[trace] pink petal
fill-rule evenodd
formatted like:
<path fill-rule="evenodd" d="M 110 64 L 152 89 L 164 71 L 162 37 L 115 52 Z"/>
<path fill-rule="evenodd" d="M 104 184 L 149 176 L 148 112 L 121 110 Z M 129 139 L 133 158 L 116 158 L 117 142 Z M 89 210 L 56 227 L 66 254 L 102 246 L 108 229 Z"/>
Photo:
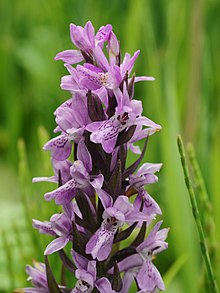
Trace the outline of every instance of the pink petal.
<path fill-rule="evenodd" d="M 45 255 L 49 255 L 64 248 L 69 241 L 69 237 L 61 237 L 54 239 L 46 248 L 44 254 Z"/>
<path fill-rule="evenodd" d="M 72 64 L 78 63 L 84 60 L 84 56 L 83 58 L 81 51 L 80 53 L 80 50 L 67 50 L 63 51 L 57 54 L 54 59 L 57 60 L 61 60 L 65 62 L 65 63 Z"/>

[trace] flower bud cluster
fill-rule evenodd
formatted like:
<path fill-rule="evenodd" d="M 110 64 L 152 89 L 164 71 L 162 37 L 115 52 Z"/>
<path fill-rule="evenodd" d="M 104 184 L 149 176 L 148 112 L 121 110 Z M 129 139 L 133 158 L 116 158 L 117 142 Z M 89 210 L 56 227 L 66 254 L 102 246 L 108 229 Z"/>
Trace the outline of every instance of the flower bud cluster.
<path fill-rule="evenodd" d="M 62 209 L 62 213 L 52 215 L 49 221 L 33 220 L 33 226 L 41 233 L 54 237 L 45 250 L 45 264 L 35 262 L 34 267 L 27 266 L 26 271 L 34 288 L 24 288 L 23 292 L 60 292 L 83 293 L 96 292 L 107 293 L 116 292 L 127 293 L 133 281 L 137 283 L 137 292 L 148 293 L 166 289 L 159 272 L 153 263 L 155 255 L 166 249 L 168 245 L 165 241 L 169 229 L 160 229 L 162 221 L 155 223 L 156 216 L 162 213 L 160 207 L 145 189 L 147 185 L 157 182 L 159 178 L 154 174 L 159 171 L 162 164 L 156 163 L 145 163 L 138 169 L 145 152 L 149 136 L 160 130 L 162 127 L 143 115 L 142 101 L 134 99 L 134 86 L 136 82 L 154 80 L 153 77 L 130 75 L 139 53 L 137 50 L 132 57 L 128 52 L 121 58 L 119 41 L 113 32 L 110 24 L 100 28 L 95 35 L 93 24 L 89 21 L 82 27 L 70 24 L 70 34 L 72 42 L 78 49 L 64 51 L 57 54 L 54 60 L 62 60 L 68 72 L 61 80 L 61 89 L 71 92 L 71 98 L 58 107 L 54 113 L 57 126 L 54 131 L 59 134 L 44 145 L 44 150 L 50 151 L 54 173 L 53 177 L 43 177 L 33 178 L 34 182 L 45 181 L 54 182 L 57 186 L 51 191 L 47 192 L 44 196 L 47 201 L 54 200 Z M 56 252 L 66 269 L 70 271 L 77 280 L 75 284 L 73 279 L 72 287 L 57 284 L 50 267 L 47 256 Z M 126 163 L 127 154 L 129 150 L 140 156 L 130 167 Z M 142 151 L 135 143 L 145 138 L 145 143 Z M 128 247 L 122 248 L 119 243 L 125 239 Z M 66 244 L 72 243 L 71 252 L 67 252 Z"/>

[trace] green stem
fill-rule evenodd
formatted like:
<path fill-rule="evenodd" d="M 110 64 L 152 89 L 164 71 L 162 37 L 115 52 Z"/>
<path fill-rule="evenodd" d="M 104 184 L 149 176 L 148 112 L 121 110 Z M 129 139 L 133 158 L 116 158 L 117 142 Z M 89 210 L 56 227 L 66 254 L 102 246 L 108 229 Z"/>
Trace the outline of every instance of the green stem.
<path fill-rule="evenodd" d="M 192 210 L 193 214 L 196 224 L 200 239 L 200 245 L 202 254 L 206 265 L 208 276 L 210 283 L 211 289 L 213 293 L 218 293 L 218 289 L 216 279 L 215 279 L 210 259 L 208 250 L 204 233 L 200 218 L 199 212 L 196 199 L 192 185 L 189 174 L 188 166 L 187 165 L 185 153 L 183 143 L 180 135 L 177 138 L 177 142 L 183 170 L 185 179 L 185 183 L 188 190 L 189 195 L 192 207 Z"/>
<path fill-rule="evenodd" d="M 195 177 L 195 184 L 198 189 L 198 194 L 201 202 L 201 206 L 200 207 L 203 212 L 204 218 L 202 224 L 205 229 L 206 235 L 213 244 L 215 243 L 215 225 L 214 220 L 212 216 L 212 210 L 213 210 L 211 202 L 210 202 L 208 194 L 203 177 L 201 171 L 199 164 L 196 158 L 195 151 L 193 146 L 190 142 L 187 145 L 187 152 L 189 159 L 190 165 L 192 169 L 193 173 Z"/>

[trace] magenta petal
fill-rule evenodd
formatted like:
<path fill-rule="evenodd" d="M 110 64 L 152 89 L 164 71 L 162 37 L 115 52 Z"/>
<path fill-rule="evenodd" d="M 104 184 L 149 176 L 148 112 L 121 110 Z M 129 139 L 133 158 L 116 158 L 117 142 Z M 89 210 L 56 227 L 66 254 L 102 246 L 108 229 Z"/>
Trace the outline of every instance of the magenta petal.
<path fill-rule="evenodd" d="M 125 75 L 128 70 L 129 75 L 131 71 L 138 56 L 140 52 L 140 50 L 138 50 L 138 52 L 137 50 L 131 58 L 130 54 L 126 53 L 122 63 L 120 67 L 121 68 L 121 72 L 123 76 Z"/>
<path fill-rule="evenodd" d="M 94 69 L 88 69 L 88 66 L 85 66 L 78 65 L 76 69 L 80 73 L 81 77 L 80 80 L 80 84 L 81 86 L 91 90 L 95 90 L 101 87 L 102 85 L 100 78 L 99 73 L 96 72 L 95 67 L 94 65 L 93 68 Z M 90 68 L 91 66 L 91 65 L 89 66 Z"/>
<path fill-rule="evenodd" d="M 137 276 L 137 281 L 140 288 L 141 289 L 151 292 L 157 288 L 160 290 L 165 290 L 165 286 L 161 277 L 160 273 L 151 261 L 147 261 L 147 262 L 143 264 Z"/>
<path fill-rule="evenodd" d="M 112 153 L 115 147 L 117 139 L 117 135 L 107 140 L 103 140 L 102 142 L 102 146 L 105 152 L 108 153 Z"/>
<path fill-rule="evenodd" d="M 72 248 L 71 250 L 71 254 L 74 261 L 77 267 L 81 269 L 87 270 L 88 263 L 88 259 L 87 259 L 73 250 Z"/>
<path fill-rule="evenodd" d="M 102 46 L 104 42 L 108 40 L 111 32 L 112 30 L 112 26 L 109 24 L 105 25 L 107 26 L 101 26 L 96 35 L 96 43 Z"/>
<path fill-rule="evenodd" d="M 93 180 L 94 181 L 90 181 L 90 184 L 96 189 L 101 189 L 101 188 L 103 185 L 104 180 L 104 176 L 101 174 L 97 175 Z"/>
<path fill-rule="evenodd" d="M 50 289 L 46 288 L 26 288 L 22 289 L 25 290 L 20 292 L 29 293 L 48 293 L 49 291 L 48 290 Z"/>
<path fill-rule="evenodd" d="M 115 209 L 116 208 L 125 214 L 133 210 L 134 210 L 133 206 L 129 201 L 128 197 L 126 196 L 119 196 L 116 200 L 114 204 Z"/>
<path fill-rule="evenodd" d="M 125 215 L 122 213 L 124 212 L 122 212 L 113 206 L 114 207 L 110 207 L 106 209 L 103 213 L 103 218 L 105 219 L 109 217 L 109 216 L 112 217 L 116 218 L 117 220 L 121 222 L 122 225 L 125 221 Z"/>
<path fill-rule="evenodd" d="M 49 201 L 55 198 L 57 204 L 65 204 L 70 202 L 75 195 L 76 182 L 73 178 L 66 183 L 55 190 L 47 193 L 44 195 L 45 199 Z"/>
<path fill-rule="evenodd" d="M 84 47 L 86 47 L 85 38 L 83 34 L 84 29 L 82 27 L 78 26 L 77 26 L 74 24 L 70 24 L 70 33 L 71 39 L 74 45 L 78 47 L 78 48 L 83 50 L 87 49 Z"/>
<path fill-rule="evenodd" d="M 112 290 L 111 285 L 108 279 L 104 277 L 103 277 L 99 279 L 95 282 L 95 287 L 97 288 L 100 293 L 112 293 L 116 292 Z"/>
<path fill-rule="evenodd" d="M 121 291 L 119 292 L 121 293 L 125 293 L 129 292 L 130 287 L 134 279 L 135 273 L 131 271 L 126 271 L 123 277 L 123 286 Z"/>
<path fill-rule="evenodd" d="M 148 173 L 152 173 L 159 172 L 162 166 L 162 164 L 160 163 L 147 163 L 143 164 L 141 168 L 140 167 L 137 173 L 137 174 L 142 173 L 140 174 Z"/>
<path fill-rule="evenodd" d="M 98 261 L 102 261 L 107 259 L 111 251 L 113 243 L 114 237 L 114 235 L 111 235 L 107 242 L 103 245 L 99 251 L 98 250 L 97 257 Z"/>
<path fill-rule="evenodd" d="M 127 271 L 132 269 L 136 267 L 141 267 L 143 263 L 143 258 L 138 254 L 134 254 L 132 255 L 125 258 L 125 259 L 118 263 L 118 265 L 120 272 Z"/>
<path fill-rule="evenodd" d="M 91 237 L 86 246 L 86 253 L 89 254 L 89 253 L 92 255 L 93 259 L 97 259 L 96 258 L 100 261 L 105 260 L 109 255 L 111 251 L 112 246 L 114 237 L 114 233 L 110 231 L 105 230 L 102 226 L 100 229 L 96 231 L 94 235 Z"/>
<path fill-rule="evenodd" d="M 70 155 L 72 148 L 71 144 L 68 139 L 67 135 L 61 135 L 57 137 L 52 139 L 45 144 L 43 148 L 45 150 L 50 150 L 53 158 L 59 161 L 62 161 L 68 158 Z"/>
<path fill-rule="evenodd" d="M 46 249 L 44 253 L 44 255 L 49 255 L 64 248 L 69 241 L 69 237 L 61 237 L 54 239 L 46 248 Z"/>
<path fill-rule="evenodd" d="M 135 77 L 135 82 L 144 81 L 153 81 L 156 79 L 154 77 L 148 76 L 138 76 L 140 77 Z"/>
<path fill-rule="evenodd" d="M 141 190 L 140 190 L 138 195 L 135 200 L 134 205 L 136 210 L 140 210 L 141 205 L 143 200 L 144 205 L 143 208 L 143 212 L 147 214 L 149 216 L 155 216 L 155 214 L 162 214 L 162 212 L 159 206 L 155 200 L 143 189 Z"/>
<path fill-rule="evenodd" d="M 113 200 L 111 196 L 105 191 L 102 189 L 96 189 L 96 191 L 98 195 L 98 196 L 100 199 L 105 210 L 106 209 L 110 207 L 113 205 Z"/>
<path fill-rule="evenodd" d="M 71 92 L 76 92 L 80 90 L 79 87 L 78 83 L 75 81 L 71 75 L 66 75 L 61 78 L 61 83 L 60 85 L 63 90 L 67 90 Z"/>
<path fill-rule="evenodd" d="M 97 130 L 103 125 L 104 121 L 95 121 L 97 122 L 93 122 L 89 124 L 86 126 L 86 130 L 91 131 L 89 132 L 93 132 Z"/>
<path fill-rule="evenodd" d="M 96 60 L 97 60 L 98 66 L 102 69 L 106 71 L 108 71 L 109 67 L 109 64 L 107 59 L 100 46 L 97 46 L 93 52 L 93 54 Z"/>
<path fill-rule="evenodd" d="M 52 236 L 56 236 L 56 234 L 53 230 L 51 226 L 51 222 L 47 221 L 42 222 L 34 219 L 32 221 L 32 226 L 36 229 L 38 229 L 40 233 L 45 234 L 51 235 Z"/>
<path fill-rule="evenodd" d="M 93 283 L 96 279 L 96 261 L 89 261 L 88 264 L 87 269 L 88 273 L 89 273 L 91 274 L 93 278 Z"/>
<path fill-rule="evenodd" d="M 43 293 L 44 292 L 47 292 L 45 291 L 47 287 L 46 270 L 45 265 L 42 263 L 40 263 L 34 262 L 34 267 L 33 267 L 29 265 L 26 266 L 26 273 L 29 275 L 28 280 L 31 280 L 32 284 L 37 287 L 44 289 Z M 27 288 L 26 287 L 24 292 L 35 292 L 35 291 L 26 291 Z"/>
<path fill-rule="evenodd" d="M 116 56 L 118 56 L 120 52 L 120 47 L 119 42 L 116 36 L 112 31 L 109 38 L 108 47 L 108 51 L 109 49 L 110 53 Z"/>
<path fill-rule="evenodd" d="M 77 159 L 81 161 L 84 165 L 87 171 L 90 172 L 91 172 L 92 168 L 92 159 L 90 154 L 85 144 L 83 139 L 81 139 L 78 145 L 77 150 Z"/>
<path fill-rule="evenodd" d="M 96 47 L 95 46 L 95 33 L 94 28 L 91 22 L 92 21 L 88 21 L 85 26 L 85 30 L 86 36 L 87 37 L 92 48 Z"/>
<path fill-rule="evenodd" d="M 98 240 L 98 234 L 99 230 L 97 230 L 92 236 L 86 245 L 86 253 L 89 254 L 93 251 L 93 249 L 95 246 Z"/>
<path fill-rule="evenodd" d="M 139 222 L 146 221 L 144 222 L 149 221 L 149 217 L 143 213 L 141 212 L 136 211 L 133 211 L 129 212 L 127 215 L 126 213 L 125 221 L 131 224 L 134 224 L 132 223 L 139 221 L 137 222 L 141 221 Z"/>
<path fill-rule="evenodd" d="M 50 182 L 57 183 L 57 181 L 58 181 L 56 176 L 53 176 L 49 177 L 34 177 L 32 180 L 33 183 L 42 182 Z"/>
<path fill-rule="evenodd" d="M 70 64 L 74 64 L 80 62 L 84 60 L 84 56 L 83 58 L 81 51 L 80 53 L 80 50 L 66 50 L 64 51 L 63 51 L 57 54 L 54 59 L 57 60 L 61 60 L 65 62 L 66 63 Z"/>

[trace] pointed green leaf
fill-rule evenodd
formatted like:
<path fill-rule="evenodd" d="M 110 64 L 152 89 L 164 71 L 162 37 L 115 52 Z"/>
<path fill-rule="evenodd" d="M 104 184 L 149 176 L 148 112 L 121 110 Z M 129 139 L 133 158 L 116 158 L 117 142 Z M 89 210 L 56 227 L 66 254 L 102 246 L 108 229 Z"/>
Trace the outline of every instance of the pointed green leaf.
<path fill-rule="evenodd" d="M 75 198 L 80 211 L 82 214 L 82 216 L 85 221 L 86 222 L 92 226 L 95 226 L 95 217 L 91 216 L 93 215 L 90 205 L 86 196 L 81 190 L 78 190 Z"/>
<path fill-rule="evenodd" d="M 130 226 L 126 229 L 120 232 L 116 235 L 114 239 L 114 243 L 116 243 L 126 239 L 129 237 L 135 228 L 137 224 L 137 222 L 136 222 Z"/>
<path fill-rule="evenodd" d="M 136 170 L 138 166 L 142 160 L 143 158 L 147 147 L 148 137 L 147 137 L 145 141 L 143 149 L 141 154 L 139 158 L 130 166 L 126 169 L 122 176 L 123 180 L 125 179 Z"/>
<path fill-rule="evenodd" d="M 117 292 L 121 291 L 122 289 L 123 284 L 122 281 L 120 274 L 120 272 L 116 261 L 114 264 L 113 280 L 112 281 L 112 289 L 116 291 Z"/>
<path fill-rule="evenodd" d="M 75 265 L 67 255 L 63 249 L 62 249 L 58 251 L 58 254 L 63 264 L 70 272 L 75 273 L 76 267 Z"/>
<path fill-rule="evenodd" d="M 134 87 L 135 75 L 134 73 L 128 85 L 128 93 L 130 98 L 133 96 L 134 92 Z"/>
<path fill-rule="evenodd" d="M 105 114 L 104 112 L 102 103 L 100 99 L 97 95 L 94 94 L 89 90 L 87 94 L 87 102 L 88 112 L 89 116 L 92 121 L 101 121 L 106 119 Z"/>
<path fill-rule="evenodd" d="M 117 101 L 115 96 L 113 95 L 112 97 L 108 96 L 108 108 L 106 112 L 108 116 L 108 118 L 112 117 L 115 113 L 115 109 L 117 106 Z"/>
<path fill-rule="evenodd" d="M 58 286 L 58 285 L 54 277 L 53 273 L 49 264 L 48 257 L 45 255 L 46 274 L 47 276 L 48 287 L 51 293 L 53 292 L 54 293 L 62 293 L 62 292 Z"/>
<path fill-rule="evenodd" d="M 126 143 L 131 139 L 135 131 L 136 127 L 136 125 L 131 126 L 127 131 L 125 131 L 120 133 L 117 140 L 116 145 L 116 147 Z"/>
<path fill-rule="evenodd" d="M 128 247 L 123 249 L 122 249 L 116 252 L 111 258 L 108 264 L 107 265 L 107 270 L 111 268 L 113 265 L 114 267 L 115 260 L 118 263 L 119 262 L 131 255 L 136 253 L 136 249 L 133 247 Z"/>
<path fill-rule="evenodd" d="M 132 243 L 131 245 L 132 247 L 136 247 L 141 243 L 143 242 L 145 237 L 146 231 L 146 222 L 143 222 L 143 223 L 139 232 L 135 239 Z"/>
<path fill-rule="evenodd" d="M 121 163 L 120 159 L 119 159 L 111 176 L 107 184 L 106 185 L 106 190 L 113 198 L 114 200 L 120 194 L 121 190 L 121 181 L 122 183 L 121 176 Z"/>

